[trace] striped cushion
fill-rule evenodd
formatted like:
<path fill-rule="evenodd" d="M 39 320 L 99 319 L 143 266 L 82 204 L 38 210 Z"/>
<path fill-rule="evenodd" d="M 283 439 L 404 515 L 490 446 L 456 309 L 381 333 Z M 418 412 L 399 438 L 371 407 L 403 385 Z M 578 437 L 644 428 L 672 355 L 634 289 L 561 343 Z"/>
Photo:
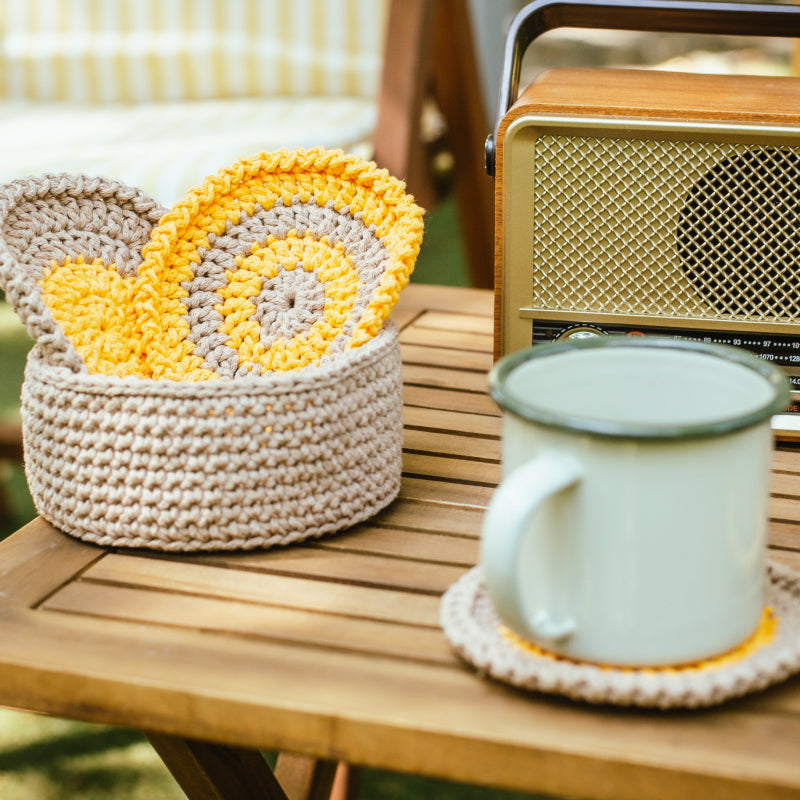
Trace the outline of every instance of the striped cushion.
<path fill-rule="evenodd" d="M 42 172 L 66 172 L 108 176 L 141 188 L 169 207 L 207 176 L 241 158 L 285 147 L 336 147 L 369 159 L 371 155 L 370 137 L 375 123 L 375 104 L 363 98 L 246 98 L 196 102 L 82 107 L 65 104 L 44 104 L 0 103 L 0 182 Z"/>
<path fill-rule="evenodd" d="M 375 96 L 380 66 L 387 3 L 377 0 L 0 0 L 2 94 L 7 98 L 43 101 L 128 102 L 155 100 L 179 100 L 276 95 Z"/>
<path fill-rule="evenodd" d="M 375 123 L 375 95 L 380 72 L 386 0 L 0 0 L 0 74 L 7 100 L 0 103 L 0 182 L 42 172 L 66 172 L 108 176 L 141 188 L 169 207 L 213 172 L 241 158 L 283 147 L 336 147 L 370 158 L 369 142 Z"/>

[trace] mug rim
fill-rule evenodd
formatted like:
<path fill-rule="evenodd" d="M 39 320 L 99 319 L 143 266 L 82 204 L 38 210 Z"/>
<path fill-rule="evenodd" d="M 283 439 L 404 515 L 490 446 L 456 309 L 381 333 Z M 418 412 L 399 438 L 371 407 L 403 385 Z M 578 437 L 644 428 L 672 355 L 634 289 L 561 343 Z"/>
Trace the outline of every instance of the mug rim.
<path fill-rule="evenodd" d="M 654 336 L 632 338 L 621 335 L 605 335 L 589 339 L 538 344 L 504 356 L 490 370 L 488 379 L 490 394 L 501 409 L 525 420 L 548 427 L 607 438 L 664 439 L 681 439 L 718 436 L 757 425 L 786 408 L 791 398 L 788 379 L 782 371 L 773 364 L 751 353 L 732 346 Z M 612 421 L 574 415 L 527 405 L 519 401 L 506 387 L 506 380 L 511 371 L 522 364 L 532 360 L 574 351 L 624 347 L 668 349 L 707 355 L 723 359 L 749 369 L 764 378 L 772 391 L 772 398 L 755 410 L 708 422 L 683 424 L 669 423 L 635 423 Z"/>

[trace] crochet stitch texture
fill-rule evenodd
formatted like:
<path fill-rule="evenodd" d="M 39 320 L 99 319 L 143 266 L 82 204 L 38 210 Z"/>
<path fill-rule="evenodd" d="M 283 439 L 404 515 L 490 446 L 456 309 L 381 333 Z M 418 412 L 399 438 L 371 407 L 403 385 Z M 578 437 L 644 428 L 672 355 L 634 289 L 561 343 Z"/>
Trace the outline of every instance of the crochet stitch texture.
<path fill-rule="evenodd" d="M 422 237 L 422 213 L 399 181 L 371 164 L 340 152 L 317 149 L 277 152 L 243 160 L 211 177 L 162 217 L 133 259 L 103 250 L 99 241 L 87 241 L 74 253 L 56 245 L 40 250 L 26 272 L 0 252 L 0 273 L 13 301 L 41 296 L 42 302 L 34 313 L 28 303 L 16 304 L 33 337 L 56 336 L 48 360 L 97 374 L 197 381 L 299 369 L 365 343 L 380 330 L 411 274 Z M 51 235 L 57 225 L 84 229 L 88 223 L 102 237 L 102 222 L 126 225 L 125 209 L 104 207 L 102 197 L 92 197 L 90 206 L 49 199 Z M 19 182 L 7 189 L 6 209 L 13 203 L 21 224 L 23 207 L 33 205 L 46 228 L 37 194 L 59 192 L 60 197 L 80 198 L 87 179 L 59 176 L 60 186 Z M 86 364 L 64 354 L 71 346 Z M 40 257 L 50 255 L 45 267 Z"/>
<path fill-rule="evenodd" d="M 28 361 L 22 395 L 26 476 L 38 512 L 59 529 L 94 544 L 175 551 L 252 549 L 288 544 L 340 530 L 372 516 L 394 499 L 400 487 L 402 436 L 401 376 L 396 326 L 390 325 L 365 345 L 319 367 L 242 380 L 196 383 L 80 374 L 44 363 L 36 347 Z"/>
<path fill-rule="evenodd" d="M 525 645 L 507 632 L 489 597 L 480 566 L 472 568 L 447 589 L 440 604 L 440 621 L 446 636 L 457 653 L 480 674 L 525 690 L 562 695 L 583 702 L 654 708 L 703 708 L 764 689 L 800 671 L 800 576 L 788 567 L 769 561 L 765 577 L 766 603 L 772 610 L 753 639 L 734 651 L 693 664 L 662 667 L 615 667 L 557 657 L 535 647 Z"/>
<path fill-rule="evenodd" d="M 384 508 L 399 492 L 402 442 L 402 394 L 398 332 L 388 316 L 412 270 L 422 237 L 422 213 L 399 181 L 372 165 L 338 151 L 282 151 L 239 162 L 209 178 L 169 212 L 139 190 L 106 179 L 54 174 L 16 181 L 0 189 L 0 278 L 6 295 L 36 341 L 27 363 L 22 399 L 27 481 L 38 512 L 63 531 L 100 545 L 179 550 L 249 549 L 289 543 L 350 527 Z"/>

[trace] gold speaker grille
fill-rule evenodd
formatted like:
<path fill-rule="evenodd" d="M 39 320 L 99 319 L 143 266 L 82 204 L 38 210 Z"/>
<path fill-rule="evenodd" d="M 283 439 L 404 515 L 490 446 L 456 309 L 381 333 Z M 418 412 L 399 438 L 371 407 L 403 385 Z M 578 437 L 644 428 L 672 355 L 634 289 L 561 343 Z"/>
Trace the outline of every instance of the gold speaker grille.
<path fill-rule="evenodd" d="M 800 147 L 648 138 L 619 138 L 543 134 L 537 137 L 534 150 L 533 255 L 533 308 L 709 319 L 740 319 L 787 322 L 800 320 Z"/>

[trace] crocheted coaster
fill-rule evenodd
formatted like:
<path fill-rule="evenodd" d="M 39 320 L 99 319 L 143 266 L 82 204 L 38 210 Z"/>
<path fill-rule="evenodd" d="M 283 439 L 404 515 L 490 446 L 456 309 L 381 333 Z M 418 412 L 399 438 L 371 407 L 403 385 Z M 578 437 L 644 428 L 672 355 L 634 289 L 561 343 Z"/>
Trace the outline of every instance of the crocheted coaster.
<path fill-rule="evenodd" d="M 411 273 L 422 240 L 422 214 L 400 182 L 375 165 L 337 151 L 299 150 L 267 154 L 241 161 L 211 177 L 167 214 L 138 190 L 83 176 L 54 176 L 18 181 L 4 187 L 0 201 L 0 282 L 48 363 L 95 374 L 192 381 L 239 377 L 303 368 L 364 344 L 381 329 Z"/>
<path fill-rule="evenodd" d="M 368 163 L 342 153 L 317 149 L 268 154 L 240 162 L 208 179 L 169 213 L 140 191 L 111 180 L 57 174 L 16 181 L 0 189 L 0 284 L 36 343 L 29 358 L 21 397 L 26 473 L 38 513 L 63 530 L 95 544 L 175 550 L 245 549 L 290 543 L 349 527 L 384 508 L 399 492 L 402 443 L 402 390 L 398 333 L 388 316 L 413 267 L 422 236 L 422 214 L 400 182 Z"/>
<path fill-rule="evenodd" d="M 488 596 L 479 567 L 473 568 L 447 590 L 442 599 L 440 614 L 444 632 L 456 651 L 481 673 L 523 689 L 563 695 L 581 701 L 664 708 L 677 707 L 694 708 L 708 706 L 764 688 L 800 671 L 800 575 L 776 563 L 768 563 L 766 599 L 767 607 L 761 625 L 751 639 L 730 653 L 686 666 L 658 668 L 620 668 L 575 661 L 552 654 L 520 640 L 503 625 Z"/>

